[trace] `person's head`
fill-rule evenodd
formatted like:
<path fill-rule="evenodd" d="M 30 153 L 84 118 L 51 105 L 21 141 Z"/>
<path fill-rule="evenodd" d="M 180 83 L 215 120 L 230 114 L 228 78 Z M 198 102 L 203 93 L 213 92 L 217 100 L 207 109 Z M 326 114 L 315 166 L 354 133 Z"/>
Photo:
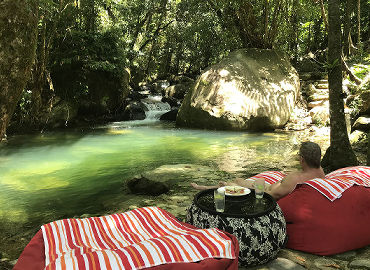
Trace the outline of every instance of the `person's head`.
<path fill-rule="evenodd" d="M 321 162 L 321 150 L 319 145 L 315 143 L 311 142 L 307 141 L 309 142 L 303 142 L 300 147 L 299 154 L 304 161 L 309 167 L 314 168 L 320 168 Z"/>

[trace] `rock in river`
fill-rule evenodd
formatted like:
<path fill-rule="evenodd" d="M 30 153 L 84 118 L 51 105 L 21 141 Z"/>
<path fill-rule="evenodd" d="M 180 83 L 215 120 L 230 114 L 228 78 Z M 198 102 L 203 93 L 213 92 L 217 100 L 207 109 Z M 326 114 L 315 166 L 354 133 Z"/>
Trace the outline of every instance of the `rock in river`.
<path fill-rule="evenodd" d="M 241 49 L 232 53 L 219 63 L 209 67 L 198 79 L 186 95 L 177 116 L 177 124 L 183 126 L 212 129 L 245 130 L 269 130 L 281 127 L 286 124 L 289 119 L 299 93 L 299 79 L 298 74 L 284 54 L 275 50 L 251 49 Z"/>
<path fill-rule="evenodd" d="M 167 185 L 163 183 L 151 180 L 145 177 L 141 176 L 141 177 L 132 179 L 127 183 L 128 187 L 132 193 L 137 194 L 141 194 L 152 195 L 156 196 L 165 193 L 169 191 L 169 189 Z"/>

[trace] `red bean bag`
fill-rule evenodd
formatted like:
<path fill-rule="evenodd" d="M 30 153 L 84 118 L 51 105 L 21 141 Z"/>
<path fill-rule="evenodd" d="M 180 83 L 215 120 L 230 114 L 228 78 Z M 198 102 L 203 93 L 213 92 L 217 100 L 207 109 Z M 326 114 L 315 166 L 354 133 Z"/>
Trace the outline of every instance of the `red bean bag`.
<path fill-rule="evenodd" d="M 287 231 L 288 237 L 287 248 L 298 250 L 320 255 L 331 255 L 366 246 L 370 244 L 370 189 L 363 186 L 354 185 L 343 192 L 341 197 L 336 199 L 332 202 L 312 187 L 306 184 L 299 185 L 292 193 L 278 201 L 278 203 L 284 214 L 287 224 Z"/>
<path fill-rule="evenodd" d="M 189 262 L 185 263 L 181 262 L 177 263 L 170 263 L 148 267 L 152 270 L 205 270 L 209 269 L 220 270 L 224 269 L 227 270 L 238 270 L 238 262 L 239 246 L 236 237 L 226 232 L 223 232 L 231 241 L 234 254 L 237 256 L 233 259 L 221 258 L 209 258 L 196 262 Z M 43 270 L 45 267 L 45 248 L 42 230 L 39 230 L 22 252 L 13 270 Z M 191 229 L 197 229 L 197 228 L 189 224 L 175 220 L 179 225 Z M 170 218 L 175 219 L 170 213 L 166 212 L 166 215 Z M 95 269 L 101 269 L 97 265 Z M 78 269 L 85 269 L 84 267 Z"/>
<path fill-rule="evenodd" d="M 20 270 L 24 269 L 29 270 L 40 270 L 45 268 L 45 259 L 44 244 L 42 232 L 40 229 L 36 234 L 31 240 L 25 248 L 22 253 L 13 269 L 14 270 Z"/>

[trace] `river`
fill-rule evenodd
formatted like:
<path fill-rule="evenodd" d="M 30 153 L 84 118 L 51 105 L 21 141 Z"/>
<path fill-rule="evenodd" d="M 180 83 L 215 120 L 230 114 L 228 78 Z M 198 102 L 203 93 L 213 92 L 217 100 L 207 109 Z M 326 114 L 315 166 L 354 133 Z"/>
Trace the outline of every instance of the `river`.
<path fill-rule="evenodd" d="M 294 157 L 300 143 L 295 133 L 289 132 L 259 133 L 216 131 L 177 128 L 174 124 L 151 120 L 118 122 L 88 130 L 51 132 L 35 135 L 21 135 L 10 137 L 7 143 L 0 145 L 0 241 L 13 241 L 15 246 L 20 233 L 28 229 L 32 235 L 43 224 L 56 219 L 79 216 L 88 212 L 91 216 L 113 210 L 107 208 L 106 200 L 123 200 L 122 187 L 127 180 L 163 165 L 174 164 L 197 164 L 228 172 L 236 176 L 266 168 L 283 168 L 286 163 L 296 164 Z M 9 247 L 9 253 L 20 252 L 19 243 L 17 247 Z M 30 240 L 25 237 L 24 243 Z M 6 243 L 8 247 L 12 243 Z"/>

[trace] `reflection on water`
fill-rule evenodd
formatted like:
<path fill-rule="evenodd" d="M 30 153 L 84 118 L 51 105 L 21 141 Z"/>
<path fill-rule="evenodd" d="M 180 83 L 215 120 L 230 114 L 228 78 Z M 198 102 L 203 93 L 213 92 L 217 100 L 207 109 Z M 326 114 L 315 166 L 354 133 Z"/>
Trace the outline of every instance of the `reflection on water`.
<path fill-rule="evenodd" d="M 112 198 L 122 192 L 122 182 L 144 172 L 166 164 L 192 163 L 210 166 L 216 169 L 241 174 L 263 168 L 268 164 L 278 166 L 290 158 L 291 153 L 297 149 L 298 144 L 288 133 L 275 133 L 259 134 L 242 132 L 210 131 L 186 129 L 178 129 L 172 124 L 165 124 L 158 122 L 132 121 L 134 122 L 119 122 L 84 133 L 68 132 L 57 132 L 34 136 L 17 136 L 10 138 L 8 142 L 0 146 L 0 219 L 23 224 L 27 223 L 40 224 L 61 218 L 79 215 L 86 213 L 94 214 L 104 212 L 104 198 Z"/>

